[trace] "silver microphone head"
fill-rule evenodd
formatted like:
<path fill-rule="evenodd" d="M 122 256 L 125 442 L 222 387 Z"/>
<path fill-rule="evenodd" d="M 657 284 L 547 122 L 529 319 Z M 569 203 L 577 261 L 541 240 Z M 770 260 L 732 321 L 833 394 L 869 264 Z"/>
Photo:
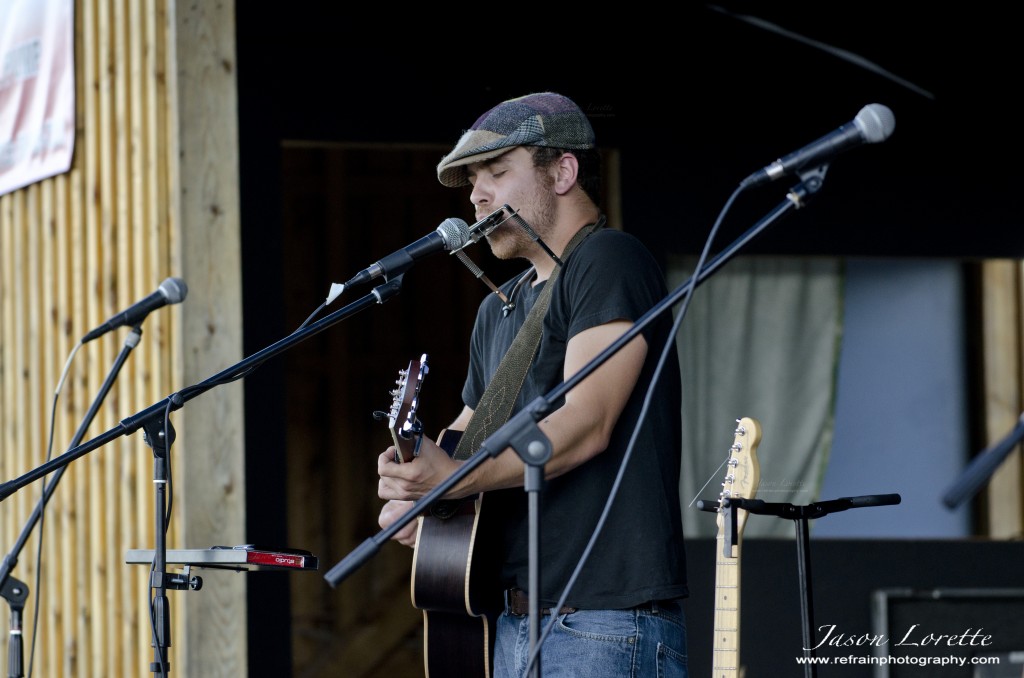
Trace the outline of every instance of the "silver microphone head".
<path fill-rule="evenodd" d="M 167 303 L 172 304 L 180 303 L 186 298 L 188 290 L 186 283 L 181 278 L 168 277 L 159 285 L 158 290 L 167 300 Z"/>
<path fill-rule="evenodd" d="M 854 120 L 854 125 L 859 129 L 867 143 L 878 143 L 883 141 L 891 135 L 895 127 L 895 118 L 893 112 L 887 107 L 878 103 L 867 105 L 860 110 Z"/>
<path fill-rule="evenodd" d="M 459 250 L 469 242 L 470 238 L 470 231 L 465 221 L 455 218 L 448 218 L 435 230 L 445 242 L 445 249 L 451 251 Z"/>

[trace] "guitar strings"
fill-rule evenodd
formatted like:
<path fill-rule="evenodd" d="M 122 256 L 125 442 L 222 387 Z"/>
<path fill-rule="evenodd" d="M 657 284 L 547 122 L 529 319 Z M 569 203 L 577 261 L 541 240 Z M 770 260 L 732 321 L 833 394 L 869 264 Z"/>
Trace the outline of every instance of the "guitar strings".
<path fill-rule="evenodd" d="M 689 504 L 688 507 L 692 507 L 699 497 L 700 493 L 704 491 L 709 484 L 716 478 L 722 469 L 728 462 L 731 456 L 727 456 L 722 462 L 710 475 L 702 487 L 698 489 L 694 497 Z"/>

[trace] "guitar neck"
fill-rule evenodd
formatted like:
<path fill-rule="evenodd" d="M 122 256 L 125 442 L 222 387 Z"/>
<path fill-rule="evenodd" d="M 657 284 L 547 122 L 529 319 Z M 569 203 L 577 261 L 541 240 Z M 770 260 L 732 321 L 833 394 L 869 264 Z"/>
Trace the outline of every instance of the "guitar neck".
<path fill-rule="evenodd" d="M 391 434 L 396 453 L 395 462 L 410 462 L 415 458 L 416 443 L 415 439 L 407 439 L 403 437 L 392 427 Z"/>
<path fill-rule="evenodd" d="M 761 438 L 760 424 L 754 419 L 745 417 L 737 421 L 734 442 L 730 451 L 717 520 L 715 606 L 714 620 L 713 673 L 714 678 L 742 678 L 743 672 L 740 663 L 739 643 L 740 627 L 741 538 L 747 515 L 745 510 L 723 503 L 730 498 L 754 498 L 759 484 L 759 466 L 755 452 Z"/>
<path fill-rule="evenodd" d="M 729 557 L 724 554 L 725 536 L 719 533 L 716 542 L 716 568 L 714 620 L 713 667 L 713 678 L 738 678 L 740 674 L 740 585 L 741 579 L 740 566 L 741 560 L 740 555 L 741 545 L 738 536 Z"/>

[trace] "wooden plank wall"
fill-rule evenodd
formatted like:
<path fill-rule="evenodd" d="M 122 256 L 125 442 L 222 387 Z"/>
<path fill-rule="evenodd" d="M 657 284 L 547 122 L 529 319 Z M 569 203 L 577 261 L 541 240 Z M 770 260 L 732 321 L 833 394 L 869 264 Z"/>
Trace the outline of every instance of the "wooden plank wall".
<path fill-rule="evenodd" d="M 983 335 L 985 414 L 984 429 L 988 445 L 993 445 L 1005 437 L 1016 425 L 1024 408 L 1024 262 L 1016 260 L 991 260 L 982 264 L 982 326 Z M 1020 446 L 1002 463 L 987 486 L 986 496 L 988 536 L 1000 539 L 1021 539 L 1024 535 L 1024 463 Z"/>
<path fill-rule="evenodd" d="M 239 305 L 237 154 L 233 58 L 233 2 L 219 3 L 213 15 L 166 0 L 75 0 L 76 136 L 72 171 L 0 197 L 0 482 L 18 477 L 45 462 L 53 396 L 71 348 L 90 329 L 149 294 L 168 276 L 184 277 L 191 289 L 185 304 L 153 312 L 144 324 L 142 336 L 85 439 L 115 428 L 119 421 L 208 374 L 210 363 L 224 368 L 240 356 L 241 312 L 218 308 L 219 303 Z M 71 463 L 11 574 L 31 587 L 25 615 L 25 655 L 36 639 L 34 676 L 136 676 L 150 673 L 149 567 L 124 563 L 126 549 L 154 547 L 153 455 L 139 433 L 117 439 Z M 180 435 L 171 452 L 175 482 L 169 548 L 191 547 L 190 534 L 208 538 L 205 516 L 216 507 L 226 543 L 241 542 L 244 513 L 241 435 L 218 448 L 216 460 L 196 451 L 196 440 L 241 430 L 241 399 L 236 393 L 204 395 L 204 410 L 193 416 L 188 409 L 171 417 Z M 212 592 L 170 592 L 173 675 L 189 675 L 189 668 L 205 664 L 203 675 L 246 675 L 244 579 L 237 576 Z M 129 333 L 122 328 L 82 347 L 71 365 L 54 417 L 53 455 L 64 452 Z M 37 481 L 3 501 L 0 517 L 0 549 L 9 554 L 41 494 L 43 486 Z M 208 78 L 202 97 L 217 102 L 200 112 L 179 110 L 199 94 L 178 92 L 179 82 L 206 69 L 201 60 L 214 58 L 220 77 Z M 196 611 L 224 598 L 231 623 L 216 627 Z M 189 190 L 201 201 L 216 201 L 220 213 L 210 217 L 209 205 L 181 198 Z M 220 488 L 188 487 L 188 478 L 211 478 Z M 218 137 L 221 144 L 205 149 L 196 129 Z M 208 287 L 221 282 L 217 304 L 209 302 Z M 40 604 L 38 632 L 32 636 L 33 605 Z M 219 262 L 221 281 L 208 272 L 213 259 Z M 0 603 L 1 623 L 6 629 L 7 605 Z M 206 628 L 209 641 L 191 641 Z M 7 652 L 7 633 L 3 633 L 0 652 Z M 42 533 L 42 556 L 35 556 Z"/>
<path fill-rule="evenodd" d="M 284 356 L 287 401 L 288 511 L 289 544 L 318 554 L 324 572 L 378 530 L 377 518 L 383 502 L 377 497 L 376 456 L 390 444 L 385 422 L 373 420 L 372 411 L 388 408 L 398 370 L 426 351 L 431 366 L 419 412 L 432 436 L 456 416 L 465 366 L 465 348 L 477 306 L 488 290 L 456 261 L 437 258 L 407 273 L 402 293 L 390 301 L 353 316 Z M 433 168 L 445 149 L 285 142 L 282 162 L 286 273 L 284 283 L 289 304 L 287 327 L 298 327 L 334 279 L 359 270 L 368 262 L 413 240 L 445 216 L 466 214 L 464 193 L 438 190 Z M 421 613 L 411 606 L 409 583 L 412 549 L 390 542 L 371 560 L 333 590 L 321 576 L 291 576 L 293 675 L 324 677 L 402 678 L 423 675 Z M 361 288 L 340 298 L 330 310 L 336 310 L 370 290 Z M 480 248 L 470 253 L 497 281 L 507 279 L 479 257 Z"/>
<path fill-rule="evenodd" d="M 174 71 L 167 72 L 178 100 L 167 110 L 177 117 L 175 152 L 180 169 L 172 178 L 181 205 L 181 269 L 190 286 L 190 300 L 182 319 L 182 386 L 198 383 L 242 360 L 242 318 L 238 123 L 233 0 L 179 3 L 165 0 L 175 32 Z M 201 395 L 180 413 L 179 442 L 187 452 L 182 459 L 181 547 L 198 548 L 246 543 L 243 396 L 241 381 Z M 177 610 L 187 621 L 185 632 L 176 637 L 188 647 L 178 675 L 238 677 L 247 675 L 246 575 L 206 570 L 203 590 L 180 595 Z"/>

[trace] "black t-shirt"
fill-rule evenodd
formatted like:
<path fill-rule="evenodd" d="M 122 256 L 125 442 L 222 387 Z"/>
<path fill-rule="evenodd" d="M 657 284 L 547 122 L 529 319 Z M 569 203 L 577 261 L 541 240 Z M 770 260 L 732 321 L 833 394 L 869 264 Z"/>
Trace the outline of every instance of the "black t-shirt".
<path fill-rule="evenodd" d="M 680 388 L 678 363 L 673 349 L 661 376 L 607 522 L 566 604 L 581 609 L 624 609 L 652 600 L 677 598 L 687 594 L 678 486 L 680 467 Z M 667 295 L 663 277 L 651 255 L 634 236 L 604 228 L 587 237 L 566 260 L 551 299 L 537 355 L 519 395 L 514 412 L 562 383 L 567 341 L 579 332 L 617 319 L 636 320 Z M 596 525 L 637 421 L 652 373 L 670 331 L 671 319 L 667 315 L 644 330 L 648 353 L 640 378 L 614 430 L 608 449 L 570 472 L 548 481 L 542 494 L 541 549 L 542 606 L 556 604 Z M 544 285 L 522 284 L 514 298 L 517 307 L 504 317 L 500 299 L 492 294 L 480 305 L 472 337 L 470 366 L 463 392 L 464 403 L 473 409 Z M 484 498 L 481 529 L 502 531 L 503 586 L 528 589 L 528 533 L 526 493 L 520 488 L 487 493 Z M 509 295 L 515 280 L 502 286 Z"/>

